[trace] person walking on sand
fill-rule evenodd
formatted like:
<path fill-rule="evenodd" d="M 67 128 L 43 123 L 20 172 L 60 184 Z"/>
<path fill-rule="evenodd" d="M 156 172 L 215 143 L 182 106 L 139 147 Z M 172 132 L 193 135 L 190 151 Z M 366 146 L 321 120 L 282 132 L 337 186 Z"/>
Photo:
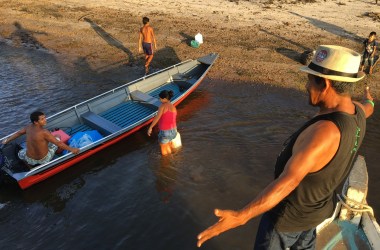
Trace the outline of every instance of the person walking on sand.
<path fill-rule="evenodd" d="M 364 46 L 364 52 L 362 58 L 361 66 L 360 71 L 364 71 L 364 66 L 369 63 L 369 74 L 373 74 L 374 59 L 376 52 L 378 44 L 376 40 L 376 32 L 372 31 L 369 35 L 369 37 L 363 42 Z"/>
<path fill-rule="evenodd" d="M 26 134 L 26 149 L 21 149 L 18 153 L 19 158 L 27 163 L 32 167 L 38 164 L 43 164 L 47 163 L 52 160 L 56 151 L 58 147 L 69 151 L 75 154 L 78 154 L 80 150 L 77 148 L 73 148 L 67 145 L 56 138 L 47 130 L 43 128 L 47 123 L 44 113 L 38 111 L 34 111 L 30 116 L 31 124 L 28 125 L 9 137 L 4 139 L 2 143 L 5 144 L 17 138 L 22 135 Z"/>
<path fill-rule="evenodd" d="M 143 22 L 144 26 L 140 29 L 138 47 L 139 53 L 143 52 L 141 51 L 143 50 L 145 54 L 145 74 L 146 76 L 149 72 L 149 66 L 153 58 L 153 46 L 154 44 L 154 49 L 157 49 L 157 44 L 153 29 L 150 25 L 148 17 L 143 17 Z"/>
<path fill-rule="evenodd" d="M 362 72 L 358 72 L 361 58 L 360 54 L 350 49 L 338 46 L 328 45 L 322 45 L 317 48 L 316 53 L 309 65 L 302 67 L 301 71 L 308 73 L 308 81 L 305 86 L 309 97 L 309 104 L 319 108 L 319 112 L 286 140 L 284 147 L 277 159 L 274 170 L 275 179 L 254 199 L 242 209 L 236 211 L 215 209 L 214 213 L 219 218 L 216 223 L 198 235 L 198 247 L 208 240 L 228 230 L 245 224 L 250 220 L 262 214 L 256 238 L 254 249 L 276 250 L 281 249 L 315 249 L 316 239 L 316 226 L 332 215 L 334 208 L 333 196 L 335 190 L 347 176 L 351 169 L 366 131 L 366 119 L 374 112 L 374 103 L 369 91 L 369 87 L 365 87 L 363 102 L 358 102 L 351 100 L 351 92 L 355 83 L 366 75 Z"/>
<path fill-rule="evenodd" d="M 166 155 L 171 153 L 173 148 L 172 141 L 177 135 L 177 126 L 176 121 L 177 111 L 174 105 L 170 101 L 173 96 L 173 90 L 166 91 L 168 90 L 164 90 L 160 92 L 159 97 L 162 104 L 160 106 L 156 115 L 148 129 L 148 136 L 150 136 L 152 132 L 152 129 L 158 122 L 159 126 L 159 132 L 158 137 L 160 145 L 162 155 Z"/>

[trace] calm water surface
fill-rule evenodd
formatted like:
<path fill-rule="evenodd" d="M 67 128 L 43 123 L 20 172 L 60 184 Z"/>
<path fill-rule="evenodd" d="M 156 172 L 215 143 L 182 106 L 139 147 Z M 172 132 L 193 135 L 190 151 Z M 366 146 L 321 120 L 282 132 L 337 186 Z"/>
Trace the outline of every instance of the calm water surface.
<path fill-rule="evenodd" d="M 178 128 L 182 135 L 183 148 L 171 157 L 164 158 L 160 156 L 156 134 L 150 138 L 144 129 L 61 173 L 24 191 L 12 185 L 0 186 L 0 249 L 196 249 L 196 235 L 214 222 L 213 208 L 238 209 L 247 203 L 272 180 L 273 165 L 283 142 L 291 133 L 317 111 L 307 106 L 306 94 L 297 91 L 270 87 L 262 85 L 232 84 L 215 80 L 206 80 L 195 93 L 178 106 L 179 120 Z M 116 82 L 108 81 L 96 76 L 85 74 L 79 70 L 62 67 L 53 55 L 26 49 L 14 49 L 0 43 L 0 102 L 2 109 L 0 124 L 0 138 L 26 124 L 30 112 L 36 109 L 42 109 L 49 115 L 117 86 Z M 376 169 L 380 157 L 378 153 L 380 138 L 376 130 L 380 123 L 380 115 L 377 110 L 375 116 L 368 121 L 368 131 L 360 153 L 366 157 L 370 178 L 368 203 L 373 206 L 377 216 L 380 211 L 380 205 L 376 193 L 380 189 L 379 173 Z M 222 235 L 206 243 L 202 249 L 252 249 L 258 223 L 257 218 L 246 225 Z"/>

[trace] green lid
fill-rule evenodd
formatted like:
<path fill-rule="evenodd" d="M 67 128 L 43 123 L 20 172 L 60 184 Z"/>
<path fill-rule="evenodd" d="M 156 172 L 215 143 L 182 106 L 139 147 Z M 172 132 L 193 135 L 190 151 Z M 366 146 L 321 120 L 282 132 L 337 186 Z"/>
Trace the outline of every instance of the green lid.
<path fill-rule="evenodd" d="M 201 45 L 195 40 L 192 40 L 191 43 L 191 47 L 196 48 L 197 48 Z"/>

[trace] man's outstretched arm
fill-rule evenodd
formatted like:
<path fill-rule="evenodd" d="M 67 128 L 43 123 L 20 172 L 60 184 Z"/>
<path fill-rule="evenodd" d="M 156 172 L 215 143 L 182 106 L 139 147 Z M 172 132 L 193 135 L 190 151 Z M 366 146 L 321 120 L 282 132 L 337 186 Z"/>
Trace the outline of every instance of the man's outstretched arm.
<path fill-rule="evenodd" d="M 323 168 L 334 156 L 339 146 L 340 136 L 340 132 L 334 123 L 330 121 L 319 121 L 307 128 L 298 138 L 293 148 L 293 154 L 287 163 L 282 174 L 265 188 L 255 199 L 242 209 L 237 211 L 215 209 L 214 214 L 219 217 L 219 221 L 198 235 L 198 241 L 197 246 L 200 247 L 206 241 L 224 232 L 236 227 L 243 225 L 253 218 L 269 210 L 275 206 L 292 192 L 299 184 L 308 173 L 317 171 Z"/>

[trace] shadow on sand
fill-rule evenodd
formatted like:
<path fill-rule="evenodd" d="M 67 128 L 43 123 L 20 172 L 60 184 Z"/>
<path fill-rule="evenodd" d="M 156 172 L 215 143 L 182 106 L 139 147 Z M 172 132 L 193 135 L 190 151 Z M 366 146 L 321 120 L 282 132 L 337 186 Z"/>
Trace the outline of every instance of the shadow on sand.
<path fill-rule="evenodd" d="M 308 20 L 310 24 L 314 25 L 314 26 L 338 36 L 349 39 L 355 42 L 360 43 L 364 40 L 360 37 L 353 33 L 348 31 L 343 28 L 330 23 L 325 22 L 320 20 L 305 16 L 303 16 L 297 13 L 293 12 L 288 12 L 296 16 L 301 17 Z"/>
<path fill-rule="evenodd" d="M 182 61 L 179 59 L 177 54 L 173 48 L 169 46 L 167 46 L 155 52 L 152 63 L 153 67 L 162 69 L 173 65 L 178 63 Z"/>
<path fill-rule="evenodd" d="M 189 46 L 191 45 L 191 41 L 194 40 L 194 37 L 183 32 L 178 33 L 184 38 L 183 40 L 182 38 L 181 43 L 185 43 Z"/>
<path fill-rule="evenodd" d="M 44 35 L 48 34 L 44 32 L 37 32 L 25 29 L 20 23 L 16 21 L 14 24 L 15 28 L 16 26 L 16 30 L 10 35 L 9 39 L 10 39 L 14 42 L 18 43 L 30 48 L 41 49 L 46 49 L 43 44 L 38 41 L 34 36 L 34 34 Z"/>
<path fill-rule="evenodd" d="M 268 31 L 263 29 L 260 29 L 260 31 L 266 33 L 271 36 L 276 37 L 276 38 L 284 41 L 290 44 L 298 47 L 305 51 L 302 53 L 300 53 L 294 50 L 288 48 L 282 47 L 276 48 L 275 51 L 291 59 L 296 62 L 300 62 L 302 63 L 305 52 L 308 53 L 314 50 L 301 44 L 288 39 Z"/>
<path fill-rule="evenodd" d="M 111 46 L 115 47 L 120 50 L 127 54 L 129 58 L 129 63 L 134 63 L 135 60 L 132 52 L 127 48 L 118 40 L 98 25 L 95 22 L 88 18 L 84 18 L 83 20 L 89 23 L 96 33 L 103 39 Z"/>

